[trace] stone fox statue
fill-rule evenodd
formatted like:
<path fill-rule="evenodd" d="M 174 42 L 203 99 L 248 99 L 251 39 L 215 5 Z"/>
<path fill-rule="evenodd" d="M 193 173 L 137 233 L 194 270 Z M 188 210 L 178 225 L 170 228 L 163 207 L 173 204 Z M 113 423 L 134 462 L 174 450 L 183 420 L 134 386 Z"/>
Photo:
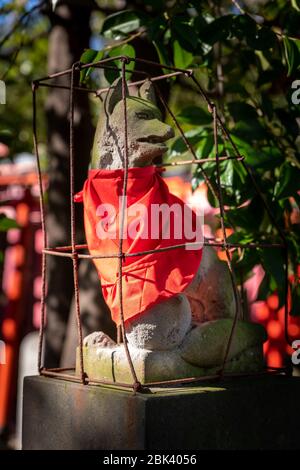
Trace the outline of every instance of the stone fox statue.
<path fill-rule="evenodd" d="M 157 381 L 203 375 L 219 370 L 222 363 L 231 329 L 235 309 L 232 287 L 226 264 L 220 261 L 213 250 L 205 248 L 202 253 L 182 249 L 177 255 L 178 271 L 174 265 L 177 259 L 162 251 L 159 256 L 164 260 L 163 270 L 170 259 L 170 276 L 161 274 L 165 281 L 160 283 L 158 257 L 153 264 L 151 258 L 134 260 L 132 264 L 123 263 L 127 282 L 124 286 L 123 298 L 125 305 L 125 321 L 126 336 L 138 377 L 141 382 Z M 92 168 L 90 175 L 93 181 L 86 182 L 82 197 L 84 203 L 86 232 L 89 249 L 92 254 L 111 252 L 119 240 L 89 243 L 94 222 L 91 215 L 91 195 L 101 202 L 109 203 L 113 202 L 110 194 L 115 186 L 115 193 L 122 190 L 123 181 L 117 172 L 124 168 L 125 141 L 124 128 L 124 104 L 122 100 L 122 82 L 119 78 L 110 89 L 104 102 L 104 111 L 98 121 L 92 153 Z M 157 107 L 152 83 L 146 80 L 139 90 L 139 96 L 130 96 L 126 87 L 127 131 L 129 174 L 128 199 L 140 189 L 130 185 L 132 174 L 138 177 L 133 184 L 144 187 L 143 202 L 155 201 L 157 191 L 172 199 L 160 176 L 149 189 L 147 177 L 153 166 L 153 160 L 163 155 L 167 148 L 165 142 L 174 136 L 173 128 L 162 122 L 161 113 Z M 84 355 L 85 369 L 90 377 L 129 381 L 131 377 L 123 347 L 118 345 L 103 332 L 95 332 L 84 338 Z M 227 371 L 256 371 L 262 367 L 262 345 L 266 334 L 261 326 L 238 320 L 235 330 L 235 336 L 229 353 L 226 367 Z M 111 283 L 112 273 L 117 271 L 118 259 L 109 263 L 105 260 L 94 260 L 100 276 L 104 294 L 116 322 L 119 298 L 117 291 L 118 283 Z M 145 292 L 139 293 L 140 281 L 143 277 L 151 278 L 152 273 L 156 282 L 148 283 L 150 287 L 142 288 Z M 129 242 L 124 241 L 123 250 L 128 253 L 133 245 L 138 253 L 138 240 L 133 239 Z M 99 189 L 100 195 L 99 200 L 95 195 Z M 141 267 L 147 266 L 144 271 L 140 271 Z M 113 219 L 118 219 L 119 215 L 115 214 Z M 153 298 L 153 305 L 148 300 Z M 155 290 L 151 286 L 156 283 Z M 114 220 L 108 220 L 113 225 Z"/>

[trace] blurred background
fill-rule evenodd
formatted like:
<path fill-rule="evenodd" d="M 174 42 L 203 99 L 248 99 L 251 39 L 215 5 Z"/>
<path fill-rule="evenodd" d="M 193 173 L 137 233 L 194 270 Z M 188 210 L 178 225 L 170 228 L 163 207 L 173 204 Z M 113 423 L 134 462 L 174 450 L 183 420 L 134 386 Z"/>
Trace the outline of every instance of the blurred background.
<path fill-rule="evenodd" d="M 36 167 L 32 136 L 32 80 L 69 68 L 77 60 L 87 63 L 122 54 L 183 68 L 194 68 L 195 75 L 217 106 L 239 152 L 244 156 L 281 230 L 286 235 L 289 251 L 289 334 L 291 339 L 300 339 L 299 235 L 300 179 L 299 139 L 300 93 L 299 67 L 300 63 L 300 0 L 271 0 L 225 1 L 111 0 L 104 1 L 74 0 L 70 1 L 0 0 L 0 201 L 0 448 L 20 448 L 22 385 L 24 375 L 37 373 L 37 352 L 40 304 L 42 238 Z M 48 246 L 68 245 L 70 241 L 69 172 L 69 92 L 66 88 L 38 88 L 37 97 L 38 147 L 42 162 L 43 182 L 46 193 Z M 273 367 L 293 366 L 290 357 L 293 351 L 284 339 L 284 258 L 281 249 L 272 248 L 267 250 L 241 248 L 231 252 L 246 317 L 265 325 L 269 338 L 264 345 L 266 364 Z M 74 317 L 72 265 L 68 259 L 48 257 L 47 322 L 44 362 L 47 367 L 71 367 L 74 363 L 74 353 L 77 342 Z M 280 241 L 278 231 L 271 222 L 249 176 L 238 162 L 228 161 L 221 164 L 221 180 L 226 208 L 226 226 L 230 242 Z M 214 157 L 211 117 L 193 82 L 182 76 L 161 82 L 160 89 L 194 148 L 198 158 Z M 221 237 L 217 204 L 196 167 L 182 165 L 168 170 L 164 175 L 171 191 L 188 201 L 202 205 L 205 213 L 205 236 Z M 87 174 L 94 130 L 101 107 L 100 99 L 86 93 L 75 93 L 75 189 L 80 191 Z M 99 328 L 114 338 L 116 333 L 109 311 L 102 298 L 99 281 L 92 263 L 82 260 L 79 269 L 81 311 L 84 335 Z M 114 70 L 102 71 L 87 68 L 77 79 L 81 86 L 96 89 L 110 84 L 117 76 Z M 177 132 L 164 161 L 188 160 L 192 158 Z M 80 207 L 77 216 L 77 243 L 85 243 Z M 232 155 L 232 147 L 219 136 L 219 154 Z M 211 178 L 216 179 L 215 165 L 209 162 L 203 166 Z M 163 67 L 158 71 L 150 64 L 143 68 L 153 76 L 167 72 Z M 69 75 L 53 80 L 57 86 L 69 86 Z M 127 80 L 137 80 L 139 76 L 130 62 Z M 171 119 L 162 108 L 165 119 L 171 123 Z M 218 251 L 219 259 L 225 259 L 223 251 Z"/>

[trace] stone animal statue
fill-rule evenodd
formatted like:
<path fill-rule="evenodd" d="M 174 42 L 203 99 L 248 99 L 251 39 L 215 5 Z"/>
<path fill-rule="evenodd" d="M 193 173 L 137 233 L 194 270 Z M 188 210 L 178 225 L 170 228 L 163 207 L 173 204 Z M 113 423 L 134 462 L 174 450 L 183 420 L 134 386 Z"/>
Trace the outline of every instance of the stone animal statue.
<path fill-rule="evenodd" d="M 199 269 L 185 291 L 148 309 L 140 315 L 137 315 L 125 322 L 126 337 L 138 378 L 142 383 L 210 374 L 216 373 L 222 365 L 235 311 L 235 305 L 231 281 L 226 263 L 220 261 L 212 248 L 204 247 Z M 150 81 L 145 81 L 139 91 L 139 96 L 126 95 L 129 167 L 145 167 L 153 164 L 154 159 L 163 155 L 167 148 L 165 142 L 174 136 L 174 131 L 170 126 L 162 122 L 161 114 L 156 104 L 154 89 Z M 97 169 L 115 170 L 124 167 L 124 120 L 121 79 L 118 79 L 111 88 L 105 100 L 104 112 L 99 118 L 92 153 L 92 168 Z M 130 382 L 131 377 L 123 346 L 117 344 L 103 332 L 95 332 L 84 338 L 84 359 L 85 369 L 90 377 Z M 258 325 L 239 320 L 235 329 L 235 334 L 229 354 L 225 370 L 232 372 L 261 370 L 263 364 L 262 345 L 266 338 L 264 329 Z"/>

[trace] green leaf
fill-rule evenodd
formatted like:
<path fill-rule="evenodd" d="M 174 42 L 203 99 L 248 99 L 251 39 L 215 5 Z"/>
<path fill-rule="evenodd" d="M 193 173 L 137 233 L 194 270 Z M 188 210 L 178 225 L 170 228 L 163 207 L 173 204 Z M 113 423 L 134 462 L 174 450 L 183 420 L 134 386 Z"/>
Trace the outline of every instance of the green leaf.
<path fill-rule="evenodd" d="M 168 158 L 173 158 L 183 154 L 183 153 L 187 153 L 188 149 L 181 135 L 174 140 L 168 153 Z M 185 132 L 184 134 L 190 144 L 193 146 L 198 143 L 201 138 L 202 138 L 203 130 L 199 130 L 199 128 L 195 128 Z"/>
<path fill-rule="evenodd" d="M 291 0 L 291 4 L 293 8 L 299 12 L 300 12 L 300 4 L 299 0 Z"/>
<path fill-rule="evenodd" d="M 249 243 L 254 241 L 254 237 L 248 230 L 246 231 L 242 229 L 241 229 L 237 231 L 236 231 L 227 237 L 228 242 L 231 243 L 244 243 L 245 245 Z M 255 252 L 251 249 L 249 249 L 249 252 L 254 254 Z"/>
<path fill-rule="evenodd" d="M 298 68 L 299 64 L 300 52 L 299 54 L 300 42 L 299 40 L 293 40 L 285 36 L 283 39 L 283 46 L 285 60 L 288 68 L 288 76 L 289 76 Z"/>
<path fill-rule="evenodd" d="M 222 186 L 232 188 L 233 186 L 233 181 L 234 173 L 233 162 L 232 160 L 228 160 L 225 162 L 221 163 L 222 168 L 223 167 L 221 175 L 221 182 Z"/>
<path fill-rule="evenodd" d="M 19 228 L 19 226 L 15 220 L 9 218 L 2 214 L 0 216 L 0 232 L 5 232 L 9 230 L 9 229 L 18 228 Z"/>
<path fill-rule="evenodd" d="M 106 18 L 103 24 L 101 33 L 104 37 L 109 38 L 113 38 L 121 34 L 121 35 L 125 36 L 130 33 L 136 30 L 145 23 L 145 16 L 138 12 L 130 10 L 123 10 L 125 11 L 118 12 L 111 15 Z"/>
<path fill-rule="evenodd" d="M 281 166 L 279 179 L 275 186 L 274 192 L 274 196 L 278 199 L 287 198 L 285 197 L 294 196 L 300 189 L 300 170 L 290 164 L 290 163 L 286 162 Z"/>
<path fill-rule="evenodd" d="M 86 50 L 85 50 L 80 59 L 80 62 L 83 64 L 93 63 L 101 60 L 103 57 L 104 52 L 102 50 L 98 51 L 97 51 L 93 49 L 88 49 Z M 93 67 L 88 67 L 90 68 L 85 68 L 80 71 L 80 83 L 84 83 L 90 75 L 90 74 L 93 70 Z"/>
<path fill-rule="evenodd" d="M 188 124 L 199 125 L 207 125 L 212 123 L 212 118 L 210 113 L 199 107 L 194 106 L 191 106 L 184 108 L 176 117 L 179 122 Z"/>
<path fill-rule="evenodd" d="M 192 53 L 188 51 L 181 47 L 181 46 L 177 40 L 175 40 L 173 44 L 173 51 L 174 63 L 175 67 L 183 69 L 187 68 L 193 61 L 194 57 Z"/>
<path fill-rule="evenodd" d="M 233 141 L 237 146 L 241 154 L 245 156 L 246 162 L 247 163 L 254 167 L 265 168 L 269 169 L 274 168 L 284 160 L 284 156 L 280 150 L 276 147 L 263 146 L 257 149 L 252 145 L 243 139 L 242 139 L 233 133 L 231 135 Z"/>
<path fill-rule="evenodd" d="M 201 138 L 196 150 L 196 154 L 199 159 L 209 157 L 214 147 L 214 137 L 211 133 Z"/>
<path fill-rule="evenodd" d="M 135 58 L 135 49 L 129 44 L 123 44 L 125 45 L 115 47 L 109 51 L 109 57 L 126 56 L 131 58 Z M 121 75 L 121 70 L 105 69 L 105 77 L 111 84 L 115 79 Z M 126 66 L 126 80 L 129 80 L 135 67 L 135 61 L 130 61 Z M 122 60 L 116 60 L 109 63 L 109 65 L 114 66 L 120 69 L 122 68 Z"/>

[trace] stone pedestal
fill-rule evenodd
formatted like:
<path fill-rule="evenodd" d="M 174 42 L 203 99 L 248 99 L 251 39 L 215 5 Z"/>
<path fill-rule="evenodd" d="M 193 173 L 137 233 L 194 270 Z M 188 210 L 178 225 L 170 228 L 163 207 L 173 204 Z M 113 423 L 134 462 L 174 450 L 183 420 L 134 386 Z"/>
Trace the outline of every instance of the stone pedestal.
<path fill-rule="evenodd" d="M 268 376 L 239 378 L 197 386 L 151 389 L 151 393 L 135 395 L 131 392 L 106 387 L 83 385 L 59 379 L 34 376 L 25 378 L 24 383 L 23 428 L 23 449 L 59 449 L 134 450 L 145 449 L 149 450 L 202 449 L 299 449 L 300 378 L 290 378 L 282 376 Z"/>

